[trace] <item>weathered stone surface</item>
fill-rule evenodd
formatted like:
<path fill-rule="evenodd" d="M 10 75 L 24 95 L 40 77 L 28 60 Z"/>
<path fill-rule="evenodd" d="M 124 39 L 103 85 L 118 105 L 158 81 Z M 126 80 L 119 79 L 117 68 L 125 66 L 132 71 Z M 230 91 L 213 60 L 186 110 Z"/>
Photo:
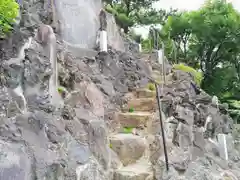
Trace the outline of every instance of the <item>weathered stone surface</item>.
<path fill-rule="evenodd" d="M 171 153 L 169 160 L 171 165 L 178 171 L 185 171 L 188 167 L 188 165 L 190 161 L 190 153 L 186 151 L 185 152 L 180 148 L 175 148 Z"/>
<path fill-rule="evenodd" d="M 140 89 L 136 91 L 136 96 L 139 98 L 155 98 L 156 97 L 156 93 L 155 90 L 141 89 Z"/>
<path fill-rule="evenodd" d="M 114 176 L 114 180 L 143 180 L 147 179 L 147 177 L 151 176 L 152 172 L 151 171 L 151 167 L 145 164 L 137 163 L 136 164 L 130 165 L 122 168 L 116 171 L 115 170 Z"/>
<path fill-rule="evenodd" d="M 164 81 L 165 80 L 165 83 L 168 84 L 172 81 L 172 74 L 165 75 L 165 79 L 164 78 L 163 74 L 162 74 L 158 71 L 153 71 L 152 78 L 153 76 L 153 79 L 160 83 L 163 83 Z"/>
<path fill-rule="evenodd" d="M 93 83 L 90 83 L 86 88 L 85 96 L 92 107 L 92 112 L 98 116 L 103 117 L 104 115 L 104 110 L 103 103 L 104 99 L 102 94 Z"/>
<path fill-rule="evenodd" d="M 1 158 L 0 169 L 1 173 L 0 174 L 0 179 L 7 180 L 32 180 L 33 175 L 34 175 L 32 170 L 31 157 L 28 156 L 28 153 L 24 145 L 18 144 L 12 144 L 2 141 L 0 141 L 1 154 L 0 157 Z"/>
<path fill-rule="evenodd" d="M 199 157 L 203 157 L 204 155 L 206 142 L 204 138 L 203 128 L 194 128 L 193 131 L 193 145 L 190 149 L 191 156 L 191 160 L 194 160 L 198 158 Z"/>
<path fill-rule="evenodd" d="M 141 127 L 147 127 L 148 122 L 152 120 L 153 116 L 153 114 L 152 113 L 144 112 L 127 112 L 125 113 L 119 113 L 118 115 L 118 119 L 120 123 L 122 126 L 123 127 L 131 127 L 131 128 L 143 126 Z"/>
<path fill-rule="evenodd" d="M 173 117 L 179 120 L 181 122 L 188 125 L 188 126 L 192 126 L 194 123 L 194 117 L 193 110 L 192 112 L 189 108 L 185 108 L 181 106 L 177 106 L 176 109 L 176 115 Z"/>
<path fill-rule="evenodd" d="M 179 146 L 184 149 L 189 147 L 192 146 L 193 140 L 193 136 L 192 129 L 191 125 L 190 127 L 185 124 L 184 124 L 180 122 L 178 125 L 177 130 L 179 138 Z"/>
<path fill-rule="evenodd" d="M 122 52 L 112 49 L 122 44 L 118 42 L 109 42 L 114 47 L 108 46 L 108 54 L 103 56 L 95 50 L 89 49 L 83 50 L 76 46 L 64 43 L 56 33 L 58 53 L 57 59 L 60 66 L 58 75 L 60 84 L 68 92 L 65 98 L 65 105 L 63 109 L 56 109 L 51 100 L 51 88 L 55 91 L 58 87 L 51 86 L 49 81 L 54 69 L 50 64 L 49 49 L 36 39 L 34 30 L 42 23 L 50 24 L 54 15 L 53 1 L 45 1 L 21 0 L 22 9 L 20 27 L 15 28 L 11 38 L 0 41 L 0 56 L 2 61 L 0 69 L 1 74 L 0 103 L 0 114 L 1 118 L 0 125 L 0 152 L 3 161 L 0 165 L 1 172 L 0 179 L 7 180 L 30 180 L 34 179 L 45 180 L 71 180 L 75 179 L 90 180 L 111 180 L 112 168 L 118 169 L 114 175 L 121 180 L 152 180 L 151 170 L 146 166 L 132 165 L 123 168 L 121 160 L 126 164 L 132 163 L 147 154 L 144 139 L 130 134 L 116 135 L 109 144 L 109 131 L 115 128 L 113 117 L 107 118 L 121 108 L 117 107 L 124 102 L 123 93 L 140 88 L 145 88 L 149 81 L 147 76 L 151 76 L 151 70 L 156 71 L 161 70 L 160 66 L 156 64 L 151 68 L 146 62 L 142 61 L 143 57 L 135 52 L 130 51 Z M 224 162 L 218 157 L 219 153 L 216 147 L 202 136 L 211 131 L 212 138 L 219 133 L 231 133 L 232 127 L 231 119 L 211 103 L 212 98 L 203 91 L 198 94 L 193 87 L 193 75 L 179 71 L 174 71 L 172 78 L 169 70 L 173 68 L 168 64 L 165 70 L 171 78 L 169 84 L 164 85 L 161 94 L 162 105 L 166 118 L 163 118 L 164 124 L 166 119 L 171 116 L 175 116 L 176 125 L 180 124 L 178 133 L 173 127 L 176 138 L 180 145 L 180 150 L 171 155 L 171 151 L 175 148 L 171 142 L 175 135 L 169 135 L 166 141 L 170 159 L 170 171 L 166 174 L 164 161 L 158 165 L 159 159 L 164 160 L 161 136 L 154 136 L 153 141 L 148 143 L 152 152 L 150 160 L 156 166 L 155 173 L 158 179 L 164 179 L 179 180 L 183 178 L 187 180 L 200 179 L 219 179 L 229 176 L 233 179 L 240 179 L 239 172 L 239 154 L 229 142 L 229 162 Z M 135 95 L 146 100 L 131 102 L 134 110 L 155 111 L 156 103 L 149 99 L 155 99 L 154 93 L 147 91 L 142 91 Z M 70 5 L 73 10 L 77 2 L 70 2 L 56 1 L 57 8 L 62 7 L 66 9 L 57 13 L 67 12 L 66 17 L 59 19 L 64 19 L 74 15 L 64 5 Z M 22 87 L 22 93 L 26 98 L 28 107 L 23 112 L 24 106 L 21 97 L 14 92 L 15 87 Z M 212 127 L 207 129 L 205 134 L 200 129 L 204 126 L 206 119 L 210 114 L 213 118 L 211 123 Z M 66 27 L 62 31 L 65 35 L 65 40 L 79 41 L 79 37 L 73 37 L 71 33 L 66 36 L 65 32 L 70 30 Z M 151 125 L 156 128 L 151 133 L 161 134 L 160 129 L 159 117 Z M 123 120 L 125 124 L 138 126 L 136 117 Z M 101 5 L 100 1 L 92 3 L 86 1 L 82 4 L 91 5 L 96 11 Z M 97 19 L 96 12 L 80 12 L 80 14 L 93 14 L 92 19 Z M 87 42 L 80 42 L 90 45 L 96 44 L 94 38 Z M 26 43 L 29 36 L 34 37 L 29 47 Z M 112 35 L 119 33 L 109 25 L 108 32 L 113 30 Z M 81 17 L 75 25 L 78 29 L 82 22 Z M 92 28 L 87 35 L 96 34 Z M 191 163 L 187 164 L 188 156 L 191 156 Z M 96 23 L 91 22 L 84 29 Z M 82 17 L 85 25 L 87 17 Z M 181 177 L 175 169 L 183 173 Z M 62 33 L 56 27 L 55 32 Z M 71 24 L 75 18 L 66 23 Z M 144 126 L 146 121 L 140 121 Z M 193 131 L 196 125 L 198 131 Z M 188 151 L 182 151 L 185 146 Z M 85 41 L 88 37 L 82 36 Z M 109 37 L 114 40 L 117 37 Z M 22 48 L 24 42 L 26 46 Z M 159 77 L 160 73 L 155 73 Z"/>
<path fill-rule="evenodd" d="M 83 143 L 87 143 L 88 141 L 88 132 L 85 131 L 84 126 L 79 120 L 77 120 L 73 119 L 75 120 L 64 121 L 65 126 L 65 130 L 69 132 L 78 142 Z"/>
<path fill-rule="evenodd" d="M 108 146 L 107 147 L 108 142 L 107 135 L 107 129 L 104 120 L 93 114 L 92 112 L 87 109 L 82 108 L 78 107 L 80 108 L 75 108 L 76 116 L 77 119 L 84 125 L 84 129 L 86 133 L 87 139 L 86 145 L 88 146 L 93 154 L 101 165 L 102 165 L 104 169 L 108 169 L 110 165 L 110 150 Z"/>
<path fill-rule="evenodd" d="M 82 104 L 83 104 L 87 107 L 96 115 L 100 117 L 103 117 L 104 115 L 104 110 L 103 101 L 104 99 L 102 94 L 93 83 L 85 81 L 83 81 L 83 82 L 79 84 L 78 88 L 82 90 L 72 92 L 69 96 L 65 101 L 67 103 L 71 105 L 72 106 L 76 106 Z"/>
<path fill-rule="evenodd" d="M 111 158 L 111 167 L 114 169 L 118 169 L 122 167 L 123 165 L 115 151 L 114 152 L 111 148 L 110 150 Z"/>
<path fill-rule="evenodd" d="M 110 144 L 112 148 L 117 154 L 123 164 L 126 165 L 134 163 L 141 157 L 143 156 L 144 152 L 146 147 L 144 139 L 143 139 L 140 137 L 130 134 L 117 134 L 110 138 Z"/>
<path fill-rule="evenodd" d="M 126 104 L 128 105 L 125 105 L 123 109 L 126 111 L 130 109 L 128 108 L 132 108 L 136 111 L 154 111 L 156 108 L 156 102 L 154 98 L 138 98 L 140 99 L 135 99 L 131 100 Z"/>
<path fill-rule="evenodd" d="M 80 180 L 95 180 L 97 179 L 102 180 L 106 180 L 107 178 L 106 174 L 104 172 L 101 168 L 98 163 L 95 159 L 91 159 L 88 164 L 78 166 L 76 169 L 77 178 L 75 179 Z"/>
<path fill-rule="evenodd" d="M 156 136 L 150 135 L 145 139 L 147 139 L 149 155 L 148 156 L 150 162 L 155 166 L 158 161 L 159 157 L 163 155 L 163 147 L 162 142 L 159 135 L 154 135 Z"/>

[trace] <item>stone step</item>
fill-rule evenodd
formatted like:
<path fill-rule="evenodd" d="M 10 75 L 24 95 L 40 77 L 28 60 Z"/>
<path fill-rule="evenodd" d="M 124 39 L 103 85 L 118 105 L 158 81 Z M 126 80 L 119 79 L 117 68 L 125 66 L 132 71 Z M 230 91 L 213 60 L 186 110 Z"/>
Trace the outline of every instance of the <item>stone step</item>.
<path fill-rule="evenodd" d="M 145 180 L 150 179 L 147 177 L 152 177 L 151 165 L 146 161 L 141 161 L 136 163 L 122 168 L 117 170 L 114 172 L 114 176 L 113 180 Z"/>
<path fill-rule="evenodd" d="M 156 103 L 155 98 L 136 98 L 138 99 L 133 99 L 129 100 L 127 104 L 124 106 L 122 110 L 125 112 L 130 110 L 128 109 L 133 109 L 133 111 L 146 111 L 151 112 L 155 110 L 157 106 L 156 107 Z"/>
<path fill-rule="evenodd" d="M 132 128 L 141 127 L 147 127 L 149 121 L 152 121 L 153 115 L 153 113 L 147 112 L 143 112 L 138 111 L 134 112 L 130 112 L 120 113 L 118 115 L 118 122 L 120 123 L 122 127 Z"/>
<path fill-rule="evenodd" d="M 159 82 L 163 82 L 164 80 L 164 76 L 163 78 L 162 73 L 161 75 L 159 71 L 153 71 L 152 74 L 153 79 L 154 79 Z M 165 76 L 166 80 L 166 82 L 172 81 L 172 74 L 167 75 Z"/>
<path fill-rule="evenodd" d="M 139 89 L 137 90 L 136 91 L 136 97 L 139 98 L 155 98 L 156 97 L 156 93 L 155 90 L 143 89 Z"/>
<path fill-rule="evenodd" d="M 138 136 L 131 134 L 127 134 L 119 133 L 110 137 L 110 146 L 116 153 L 123 164 L 124 166 L 135 163 L 135 162 L 143 156 L 146 148 L 147 147 L 146 144 L 145 139 L 142 138 Z"/>

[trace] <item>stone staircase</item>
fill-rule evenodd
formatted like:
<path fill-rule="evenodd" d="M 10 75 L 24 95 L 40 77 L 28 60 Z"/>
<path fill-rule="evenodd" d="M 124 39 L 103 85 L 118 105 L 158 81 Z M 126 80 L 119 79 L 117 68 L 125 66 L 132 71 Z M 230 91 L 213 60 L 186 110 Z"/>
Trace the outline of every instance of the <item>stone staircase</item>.
<path fill-rule="evenodd" d="M 149 158 L 149 142 L 147 141 L 147 137 L 151 132 L 151 128 L 153 117 L 153 113 L 155 112 L 157 105 L 156 103 L 155 92 L 147 89 L 139 89 L 132 93 L 132 98 L 128 101 L 127 105 L 122 108 L 122 112 L 118 112 L 117 118 L 120 125 L 119 131 L 117 134 L 113 134 L 110 138 L 110 146 L 114 152 L 115 151 L 122 163 L 123 167 L 119 169 L 115 170 L 113 180 L 152 180 L 153 174 Z M 133 112 L 129 112 L 129 108 L 133 110 Z"/>
<path fill-rule="evenodd" d="M 151 162 L 153 157 L 156 159 L 160 157 L 151 156 L 153 150 L 149 147 L 154 140 L 154 134 L 152 130 L 154 129 L 153 118 L 157 108 L 156 94 L 155 89 L 151 90 L 147 88 L 138 89 L 134 92 L 127 95 L 131 98 L 128 102 L 117 115 L 117 120 L 120 127 L 117 133 L 110 135 L 110 146 L 112 149 L 118 156 L 123 165 L 120 169 L 115 169 L 113 180 L 153 180 L 153 171 Z M 155 80 L 159 82 L 163 82 L 163 78 L 158 71 L 152 71 L 152 76 Z M 171 82 L 171 74 L 166 77 L 166 83 Z"/>

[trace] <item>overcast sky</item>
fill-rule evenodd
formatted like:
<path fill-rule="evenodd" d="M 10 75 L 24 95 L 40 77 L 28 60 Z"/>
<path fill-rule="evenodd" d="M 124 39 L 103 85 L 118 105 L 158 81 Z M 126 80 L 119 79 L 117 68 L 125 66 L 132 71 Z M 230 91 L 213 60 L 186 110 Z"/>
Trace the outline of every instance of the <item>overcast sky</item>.
<path fill-rule="evenodd" d="M 160 0 L 160 1 L 154 4 L 154 6 L 155 8 L 170 9 L 171 6 L 173 9 L 188 10 L 195 10 L 199 8 L 204 2 L 204 0 Z M 139 33 L 143 34 L 143 36 L 146 36 L 148 33 L 148 29 L 144 28 L 135 28 L 136 32 Z M 235 8 L 240 11 L 240 0 L 229 0 L 227 1 L 232 2 Z"/>

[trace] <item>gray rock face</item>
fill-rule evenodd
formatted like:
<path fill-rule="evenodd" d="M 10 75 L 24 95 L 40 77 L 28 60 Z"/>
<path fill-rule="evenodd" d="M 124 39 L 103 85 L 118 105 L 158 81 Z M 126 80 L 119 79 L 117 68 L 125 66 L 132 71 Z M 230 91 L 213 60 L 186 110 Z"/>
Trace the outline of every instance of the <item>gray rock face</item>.
<path fill-rule="evenodd" d="M 162 96 L 163 110 L 167 118 L 168 127 L 172 123 L 176 129 L 172 129 L 173 134 L 167 131 L 167 137 L 171 138 L 172 142 L 175 146 L 171 152 L 169 152 L 169 163 L 177 172 L 177 176 L 171 172 L 168 173 L 168 179 L 222 179 L 228 175 L 225 176 L 222 172 L 229 168 L 226 162 L 220 158 L 219 149 L 217 141 L 214 143 L 218 133 L 228 134 L 227 146 L 228 146 L 229 163 L 236 164 L 238 154 L 233 145 L 233 139 L 230 138 L 233 128 L 233 122 L 226 112 L 222 110 L 222 105 L 219 105 L 220 109 L 212 103 L 212 98 L 203 91 L 199 94 L 194 90 L 194 87 L 190 84 L 193 83 L 193 78 L 190 74 L 179 71 L 173 71 L 173 83 L 163 86 Z M 232 174 L 228 176 L 233 179 L 237 177 L 238 173 L 231 171 Z"/>
<path fill-rule="evenodd" d="M 21 180 L 28 180 L 32 179 L 34 174 L 33 175 L 31 164 L 31 159 L 28 155 L 28 153 L 23 145 L 19 144 L 13 144 L 2 141 L 0 141 L 1 152 L 0 157 L 1 158 L 0 169 L 1 173 L 0 174 L 0 178 L 6 180 L 18 179 Z"/>
<path fill-rule="evenodd" d="M 50 98 L 48 92 L 48 85 L 49 77 L 51 76 L 51 67 L 49 59 L 45 56 L 43 55 L 46 53 L 39 44 L 36 43 L 34 48 L 34 45 L 31 49 L 30 48 L 26 54 L 24 66 L 25 74 L 24 72 L 24 77 L 25 95 L 27 99 L 29 106 L 30 110 L 32 108 L 37 108 L 38 105 L 40 109 L 45 107 L 43 106 L 47 107 L 50 103 Z M 39 49 L 40 51 L 41 52 L 36 52 L 35 49 Z M 44 77 L 48 77 L 48 78 L 44 78 Z"/>
<path fill-rule="evenodd" d="M 98 16 L 100 12 L 101 6 L 101 0 L 97 0 L 83 1 L 75 0 L 71 1 L 65 0 L 61 0 L 59 1 L 55 1 L 56 7 L 56 9 L 58 13 L 58 17 L 60 21 L 61 26 L 61 30 L 63 38 L 66 42 L 79 46 L 81 48 L 87 48 L 91 49 L 95 46 L 97 34 L 97 30 L 100 28 L 99 23 L 99 18 Z"/>
<path fill-rule="evenodd" d="M 57 10 L 62 32 L 55 29 L 62 37 L 56 35 L 57 43 L 57 55 L 49 53 L 48 41 L 44 45 L 44 32 L 40 42 L 34 31 L 42 23 L 49 24 L 54 19 L 50 1 L 42 0 L 38 2 L 22 0 L 21 4 L 24 11 L 21 14 L 21 21 L 15 32 L 9 40 L 0 42 L 0 55 L 2 62 L 0 68 L 0 180 L 7 180 L 105 180 L 111 180 L 112 170 L 122 166 L 121 162 L 109 147 L 108 129 L 115 129 L 114 112 L 127 100 L 123 98 L 124 93 L 138 88 L 145 87 L 149 81 L 147 77 L 151 75 L 151 69 L 137 53 L 136 44 L 128 42 L 120 36 L 112 16 L 108 16 L 109 49 L 108 54 L 103 54 L 91 49 L 83 49 L 95 46 L 97 31 L 99 27 L 98 16 L 101 6 L 100 0 L 81 1 L 77 0 L 71 2 L 66 0 L 54 1 Z M 239 179 L 239 153 L 232 147 L 229 157 L 229 165 L 219 158 L 214 144 L 210 144 L 206 138 L 214 136 L 219 133 L 229 133 L 232 129 L 232 122 L 227 114 L 222 114 L 216 106 L 211 103 L 211 97 L 205 93 L 197 94 L 191 84 L 193 77 L 189 74 L 177 70 L 173 75 L 174 83 L 163 87 L 163 110 L 168 119 L 171 115 L 174 120 L 167 122 L 173 124 L 173 134 L 168 136 L 173 139 L 167 141 L 167 151 L 175 150 L 175 154 L 169 154 L 170 172 L 165 173 L 162 162 L 158 168 L 156 162 L 162 154 L 162 147 L 157 155 L 152 157 L 152 162 L 156 163 L 155 172 L 159 178 L 175 180 L 180 179 L 179 172 L 187 179 L 208 179 L 221 178 L 228 175 Z M 127 136 L 115 138 L 115 143 L 129 142 L 125 146 L 121 146 L 119 153 L 123 155 L 122 159 L 126 159 L 126 165 L 133 156 L 135 162 L 145 151 L 144 139 L 140 139 L 136 142 L 132 141 L 132 137 Z M 64 86 L 65 94 L 59 99 L 53 98 L 52 87 L 50 82 L 55 69 L 52 65 L 51 59 L 58 60 L 58 71 L 59 85 Z M 205 133 L 202 130 L 209 115 L 213 117 Z M 27 103 L 26 111 L 23 111 L 24 107 L 23 99 L 16 90 L 19 86 L 22 94 Z M 64 107 L 59 109 L 51 99 L 64 103 Z M 169 74 L 172 67 L 167 63 L 165 71 Z M 33 36 L 30 44 L 26 43 L 29 36 Z M 156 123 L 156 132 L 159 132 L 160 126 Z M 175 145 L 180 147 L 176 148 L 169 142 L 173 141 Z M 135 146 L 130 150 L 129 144 Z M 161 68 L 154 65 L 155 70 Z M 159 147 L 163 144 L 157 141 Z M 233 169 L 230 173 L 227 169 Z"/>
<path fill-rule="evenodd" d="M 164 98 L 163 105 L 165 113 L 170 116 L 173 115 L 175 119 L 176 119 L 180 122 L 179 127 L 179 129 L 183 129 L 181 127 L 185 127 L 186 131 L 191 131 L 192 133 L 193 126 L 204 127 L 207 116 L 211 114 L 212 120 L 212 127 L 207 129 L 207 131 L 211 132 L 214 137 L 219 133 L 224 133 L 226 134 L 232 132 L 232 126 L 233 122 L 228 115 L 221 114 L 218 108 L 211 104 L 211 98 L 205 95 L 204 92 L 198 95 L 193 91 L 193 87 L 191 86 L 192 78 L 189 74 L 178 71 L 174 72 L 174 73 L 175 82 L 173 84 L 167 85 L 167 88 L 164 88 L 163 95 Z M 185 140 L 187 138 L 192 140 L 194 135 L 193 134 L 186 136 L 185 132 Z M 174 88 L 174 91 L 170 90 Z M 179 131 L 179 135 L 182 133 Z M 167 89 L 171 87 L 171 89 Z"/>
<path fill-rule="evenodd" d="M 44 39 L 47 34 L 40 35 L 41 41 L 36 37 L 33 31 L 41 22 L 47 22 L 46 18 L 49 12 L 49 8 L 43 9 L 49 5 L 47 1 L 41 1 L 38 3 L 31 1 L 21 1 L 24 11 L 21 16 L 20 30 L 19 34 L 13 34 L 12 42 L 2 42 L 1 57 L 3 61 L 1 68 L 1 79 L 0 96 L 1 102 L 0 115 L 1 119 L 0 128 L 0 144 L 1 148 L 0 153 L 1 158 L 0 169 L 0 179 L 5 180 L 34 180 L 38 179 L 59 180 L 70 180 L 79 178 L 79 172 L 81 175 L 81 179 L 104 180 L 108 179 L 108 175 L 111 164 L 111 160 L 107 138 L 106 124 L 102 118 L 104 115 L 104 106 L 103 101 L 99 101 L 91 98 L 94 93 L 99 98 L 100 92 L 94 84 L 86 88 L 84 93 L 87 98 L 82 104 L 66 101 L 64 109 L 57 109 L 55 105 L 51 100 L 50 80 L 54 70 L 52 65 L 51 58 L 54 53 L 49 52 L 48 42 L 44 43 Z M 74 77 L 74 87 L 68 82 L 69 85 L 67 90 L 71 93 L 79 87 L 83 77 L 81 73 L 86 71 L 87 64 L 83 63 L 85 67 L 81 66 L 81 63 L 64 73 L 68 75 L 67 78 L 73 78 L 74 72 L 78 71 L 79 75 Z M 20 86 L 27 101 L 27 108 L 26 112 L 22 112 L 23 107 L 22 100 L 14 90 Z M 22 49 L 21 45 L 27 42 L 20 40 L 27 39 L 28 35 L 33 35 L 32 41 Z M 18 46 L 14 52 L 14 46 Z M 107 92 L 114 94 L 111 90 Z M 93 57 L 97 54 L 93 53 Z M 82 68 L 79 72 L 78 68 Z"/>
<path fill-rule="evenodd" d="M 116 24 L 114 16 L 110 14 L 107 14 L 107 26 L 108 40 L 108 44 L 113 48 L 119 51 L 123 51 L 124 52 L 126 50 L 125 45 L 123 39 L 120 34 L 118 26 Z"/>

